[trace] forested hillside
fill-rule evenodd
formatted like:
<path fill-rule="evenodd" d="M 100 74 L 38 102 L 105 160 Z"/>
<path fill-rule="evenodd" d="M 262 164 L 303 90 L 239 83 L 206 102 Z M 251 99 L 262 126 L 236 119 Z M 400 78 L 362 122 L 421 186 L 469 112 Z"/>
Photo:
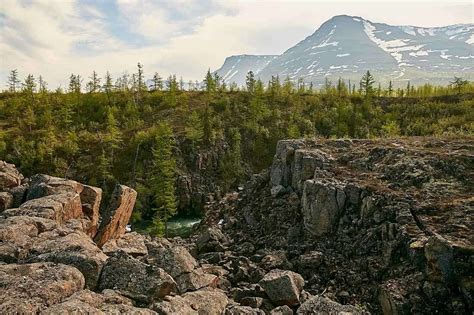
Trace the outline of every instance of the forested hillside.
<path fill-rule="evenodd" d="M 288 79 L 281 82 L 277 76 L 267 83 L 254 79 L 252 73 L 247 74 L 246 87 L 226 86 L 219 77 L 208 72 L 202 84 L 185 84 L 172 76 L 163 81 L 157 73 L 148 87 L 140 64 L 137 73 L 114 79 L 108 74 L 102 79 L 95 73 L 87 80 L 71 74 L 68 89 L 51 91 L 41 77 L 37 80 L 30 75 L 20 84 L 15 70 L 11 73 L 9 90 L 0 94 L 0 159 L 16 164 L 26 176 L 42 173 L 71 178 L 103 188 L 105 193 L 109 193 L 116 182 L 127 184 L 139 191 L 134 216 L 135 222 L 155 222 L 150 228 L 155 233 L 162 233 L 162 223 L 177 212 L 199 212 L 207 198 L 216 198 L 239 185 L 245 177 L 270 166 L 277 141 L 286 138 L 317 137 L 336 137 L 367 138 L 436 135 L 472 135 L 474 131 L 474 85 L 457 77 L 449 87 L 424 86 L 414 87 L 408 83 L 405 89 L 380 86 L 368 71 L 356 87 L 350 86 L 342 79 L 332 83 L 328 81 L 323 89 L 315 90 L 302 82 L 294 83 Z M 191 203 L 194 209 L 187 209 L 180 197 L 181 183 L 195 172 L 199 173 L 198 185 L 206 185 L 206 189 L 198 192 L 201 200 Z"/>

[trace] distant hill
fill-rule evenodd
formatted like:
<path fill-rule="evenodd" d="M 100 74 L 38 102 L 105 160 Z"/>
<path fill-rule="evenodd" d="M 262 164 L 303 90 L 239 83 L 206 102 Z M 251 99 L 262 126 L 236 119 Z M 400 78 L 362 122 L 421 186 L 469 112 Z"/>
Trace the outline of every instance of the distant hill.
<path fill-rule="evenodd" d="M 216 71 L 227 83 L 234 82 L 240 85 L 245 84 L 245 75 L 250 69 L 264 81 L 268 81 L 272 76 L 279 75 L 281 79 L 288 77 L 295 81 L 299 78 L 317 85 L 323 84 L 326 77 L 333 81 L 340 77 L 358 82 L 363 73 L 369 70 L 375 74 L 377 81 L 386 82 L 392 80 L 397 85 L 405 85 L 409 80 L 413 84 L 421 84 L 428 82 L 435 84 L 447 84 L 455 75 L 474 80 L 474 24 L 460 24 L 442 27 L 427 28 L 412 26 L 394 26 L 381 23 L 374 23 L 360 17 L 341 15 L 334 17 L 322 24 L 318 30 L 279 56 L 251 56 L 245 55 L 228 57 L 222 67 Z"/>

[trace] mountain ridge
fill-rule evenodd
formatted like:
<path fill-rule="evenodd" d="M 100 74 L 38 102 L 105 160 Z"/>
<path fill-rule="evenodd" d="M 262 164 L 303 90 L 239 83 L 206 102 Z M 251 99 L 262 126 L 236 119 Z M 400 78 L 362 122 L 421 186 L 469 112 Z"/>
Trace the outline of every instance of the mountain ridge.
<path fill-rule="evenodd" d="M 311 82 L 316 85 L 322 85 L 326 78 L 336 81 L 339 77 L 356 81 L 369 69 L 380 82 L 393 81 L 395 85 L 402 85 L 410 81 L 414 84 L 432 83 L 437 84 L 447 84 L 455 75 L 474 80 L 474 24 L 458 24 L 435 27 L 423 27 L 408 25 L 395 26 L 384 23 L 376 23 L 358 16 L 338 15 L 326 21 L 310 35 L 277 56 L 265 55 L 267 62 L 262 69 L 262 62 L 257 68 L 249 68 L 266 83 L 272 76 L 289 77 L 293 82 L 301 78 L 307 83 Z M 221 68 L 215 71 L 228 83 L 234 82 L 244 86 L 246 71 L 228 57 Z M 240 59 L 240 63 L 252 66 L 251 62 L 246 60 L 249 55 L 231 56 Z M 241 74 L 236 77 L 228 75 L 224 70 L 231 68 Z M 252 55 L 254 61 L 259 55 Z M 267 56 L 273 56 L 269 62 Z"/>

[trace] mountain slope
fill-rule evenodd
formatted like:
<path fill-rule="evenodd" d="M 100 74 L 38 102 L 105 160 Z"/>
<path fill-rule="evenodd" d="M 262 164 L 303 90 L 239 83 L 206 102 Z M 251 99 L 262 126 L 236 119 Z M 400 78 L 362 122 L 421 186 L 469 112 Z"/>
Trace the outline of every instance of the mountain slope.
<path fill-rule="evenodd" d="M 228 83 L 233 82 L 237 83 L 239 85 L 244 85 L 246 76 L 249 71 L 253 71 L 256 75 L 257 74 L 270 63 L 273 59 L 278 57 L 273 55 L 238 55 L 234 56 L 227 57 L 224 63 L 221 68 L 215 72 L 224 79 L 224 81 Z"/>
<path fill-rule="evenodd" d="M 295 80 L 302 77 L 305 82 L 312 82 L 317 85 L 323 83 L 326 77 L 333 81 L 340 77 L 357 81 L 368 70 L 374 73 L 378 81 L 386 82 L 392 80 L 400 85 L 410 80 L 415 84 L 421 84 L 426 82 L 439 83 L 447 83 L 455 75 L 470 79 L 474 79 L 474 24 L 462 24 L 443 27 L 427 28 L 408 26 L 393 26 L 381 23 L 374 23 L 359 17 L 342 15 L 336 16 L 322 24 L 320 28 L 311 35 L 272 60 L 263 69 L 259 69 L 258 76 L 265 81 L 269 80 L 272 75 L 277 75 Z"/>

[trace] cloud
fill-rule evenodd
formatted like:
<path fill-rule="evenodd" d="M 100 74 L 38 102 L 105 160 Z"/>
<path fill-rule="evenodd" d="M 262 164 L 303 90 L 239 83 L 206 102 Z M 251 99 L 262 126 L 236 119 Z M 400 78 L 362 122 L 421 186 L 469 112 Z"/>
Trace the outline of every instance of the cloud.
<path fill-rule="evenodd" d="M 208 68 L 217 69 L 228 55 L 243 54 L 279 54 L 312 33 L 326 20 L 337 14 L 360 15 L 377 22 L 385 22 L 391 24 L 411 24 L 427 26 L 472 22 L 472 15 L 466 15 L 466 8 L 473 8 L 470 2 L 463 1 L 453 4 L 447 1 L 430 3 L 419 1 L 402 2 L 386 1 L 329 2 L 315 1 L 276 1 L 184 0 L 105 0 L 101 1 L 87 0 L 48 0 L 24 1 L 0 0 L 0 84 L 3 89 L 9 71 L 17 67 L 22 77 L 29 73 L 45 77 L 51 87 L 66 86 L 69 75 L 73 72 L 87 78 L 93 70 L 103 75 L 108 69 L 115 77 L 124 71 L 136 72 L 136 62 L 143 62 L 148 78 L 157 70 L 163 77 L 173 72 L 187 80 L 202 79 Z"/>

